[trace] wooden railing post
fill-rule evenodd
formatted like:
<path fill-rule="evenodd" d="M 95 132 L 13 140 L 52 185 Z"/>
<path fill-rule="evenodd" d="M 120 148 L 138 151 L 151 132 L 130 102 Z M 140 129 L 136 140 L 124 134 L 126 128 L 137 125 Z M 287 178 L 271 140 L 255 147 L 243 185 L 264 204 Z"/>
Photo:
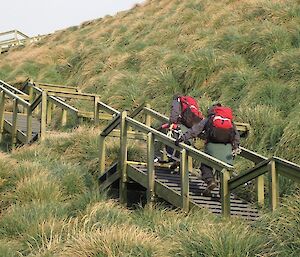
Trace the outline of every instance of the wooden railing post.
<path fill-rule="evenodd" d="M 278 173 L 276 169 L 276 164 L 274 160 L 271 160 L 269 164 L 269 187 L 270 185 L 269 192 L 269 198 L 271 210 L 273 211 L 278 207 L 279 201 L 279 184 Z"/>
<path fill-rule="evenodd" d="M 4 91 L 1 91 L 0 94 L 0 142 L 2 142 L 4 130 L 4 119 L 5 103 L 5 95 Z"/>
<path fill-rule="evenodd" d="M 32 103 L 34 100 L 34 94 L 33 85 L 33 81 L 31 80 L 27 83 L 28 91 L 29 99 L 29 103 Z"/>
<path fill-rule="evenodd" d="M 147 138 L 147 176 L 148 180 L 147 195 L 147 201 L 151 208 L 152 207 L 155 200 L 155 187 L 154 189 L 155 183 L 155 176 L 154 157 L 154 137 L 152 133 L 148 133 Z"/>
<path fill-rule="evenodd" d="M 188 155 L 186 150 L 184 149 L 183 149 L 180 154 L 180 166 L 181 184 L 181 190 L 182 204 L 182 208 L 184 212 L 188 212 L 189 210 L 189 180 L 188 161 Z"/>
<path fill-rule="evenodd" d="M 104 174 L 105 170 L 105 163 L 106 151 L 105 138 L 107 137 L 100 135 L 99 140 L 99 176 L 102 176 Z"/>
<path fill-rule="evenodd" d="M 151 127 L 151 114 L 150 116 L 147 112 L 146 117 L 145 124 L 150 127 Z M 145 107 L 150 109 L 151 108 L 150 104 L 146 104 Z"/>
<path fill-rule="evenodd" d="M 264 198 L 265 200 L 264 191 L 264 175 L 262 175 L 258 177 L 257 176 L 256 183 L 257 198 L 258 204 L 261 207 L 265 206 L 264 205 Z"/>
<path fill-rule="evenodd" d="M 62 110 L 61 125 L 62 126 L 66 126 L 67 122 L 67 110 L 63 109 Z"/>
<path fill-rule="evenodd" d="M 52 119 L 52 115 L 53 105 L 50 101 L 48 101 L 47 110 L 47 124 L 50 124 Z"/>
<path fill-rule="evenodd" d="M 193 172 L 193 160 L 191 156 L 188 156 L 188 168 L 189 172 Z"/>
<path fill-rule="evenodd" d="M 18 101 L 17 99 L 13 99 L 13 111 L 12 124 L 11 141 L 11 145 L 12 149 L 14 149 L 17 142 L 17 123 L 18 107 Z"/>
<path fill-rule="evenodd" d="M 221 171 L 220 178 L 221 179 L 220 186 L 220 192 L 222 208 L 222 216 L 226 218 L 230 216 L 230 193 L 229 189 L 228 182 L 230 178 L 230 173 L 228 170 L 224 169 Z"/>
<path fill-rule="evenodd" d="M 127 179 L 128 181 L 127 174 L 127 124 L 126 119 L 127 115 L 127 111 L 123 111 L 121 114 L 120 133 L 120 163 L 119 167 L 120 171 L 120 190 L 119 188 L 120 194 L 120 202 L 124 204 L 127 203 Z"/>
<path fill-rule="evenodd" d="M 99 109 L 100 111 L 99 105 L 98 103 L 100 99 L 99 96 L 95 96 L 94 103 L 94 121 L 95 125 L 98 125 L 99 123 Z"/>
<path fill-rule="evenodd" d="M 47 110 L 47 91 L 42 91 L 42 95 L 41 108 L 41 130 L 40 134 L 41 140 L 42 141 L 45 139 L 46 129 Z"/>
<path fill-rule="evenodd" d="M 27 129 L 27 135 L 26 142 L 29 143 L 30 143 L 30 142 L 32 138 L 32 111 L 30 106 L 28 106 L 27 109 L 27 125 L 26 123 Z"/>

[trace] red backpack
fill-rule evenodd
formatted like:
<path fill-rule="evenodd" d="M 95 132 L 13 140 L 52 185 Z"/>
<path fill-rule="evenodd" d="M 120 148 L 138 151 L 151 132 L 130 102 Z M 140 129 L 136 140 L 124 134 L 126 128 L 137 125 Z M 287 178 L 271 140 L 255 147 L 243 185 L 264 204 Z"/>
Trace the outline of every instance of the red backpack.
<path fill-rule="evenodd" d="M 232 142 L 234 138 L 233 117 L 232 109 L 228 107 L 218 106 L 217 106 L 213 108 L 213 113 L 210 118 L 208 124 L 208 140 L 209 142 L 220 143 L 232 143 Z"/>
<path fill-rule="evenodd" d="M 199 110 L 199 107 L 197 102 L 193 97 L 189 96 L 180 96 L 179 98 L 181 105 L 181 121 L 186 127 L 190 128 L 197 123 L 198 123 L 203 119 L 203 115 L 202 114 Z"/>

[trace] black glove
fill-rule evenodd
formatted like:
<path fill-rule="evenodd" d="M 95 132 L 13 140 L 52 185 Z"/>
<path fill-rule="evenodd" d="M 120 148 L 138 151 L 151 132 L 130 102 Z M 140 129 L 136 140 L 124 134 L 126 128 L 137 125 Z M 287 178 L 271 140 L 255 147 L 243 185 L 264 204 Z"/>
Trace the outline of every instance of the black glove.
<path fill-rule="evenodd" d="M 184 141 L 182 137 L 180 135 L 180 137 L 176 139 L 175 144 L 177 146 L 179 146 L 179 142 L 180 143 Z"/>

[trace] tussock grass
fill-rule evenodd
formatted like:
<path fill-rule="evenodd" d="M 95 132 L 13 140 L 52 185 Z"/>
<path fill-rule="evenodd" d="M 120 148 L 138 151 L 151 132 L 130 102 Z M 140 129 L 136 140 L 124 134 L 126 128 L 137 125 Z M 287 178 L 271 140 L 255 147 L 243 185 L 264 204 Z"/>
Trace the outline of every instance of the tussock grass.
<path fill-rule="evenodd" d="M 0 78 L 12 83 L 21 81 L 29 76 L 41 81 L 77 86 L 87 92 L 100 94 L 103 101 L 119 109 L 131 109 L 146 100 L 159 111 L 168 113 L 172 95 L 177 93 L 190 94 L 199 100 L 201 110 L 205 113 L 211 103 L 219 101 L 234 108 L 237 120 L 251 123 L 252 130 L 244 145 L 265 155 L 274 154 L 299 163 L 300 128 L 299 123 L 299 80 L 300 10 L 298 1 L 293 0 L 281 1 L 255 0 L 250 1 L 162 0 L 149 0 L 127 12 L 86 23 L 51 35 L 43 44 L 26 46 L 1 56 L 0 65 Z M 157 207 L 151 210 L 147 208 L 130 212 L 112 201 L 106 201 L 105 193 L 97 192 L 96 180 L 98 151 L 97 140 L 100 129 L 93 129 L 84 126 L 74 130 L 67 128 L 70 135 L 60 133 L 40 144 L 18 149 L 10 157 L 0 154 L 0 191 L 1 195 L 0 236 L 0 255 L 9 256 L 217 256 L 299 256 L 299 195 L 288 197 L 281 210 L 250 226 L 242 221 L 228 221 L 217 218 L 204 211 L 196 211 L 188 215 L 180 212 Z M 143 160 L 145 148 L 133 142 L 129 148 L 129 159 Z M 108 165 L 118 158 L 119 146 L 108 139 Z M 281 194 L 292 194 L 295 190 L 290 181 L 280 179 Z M 85 103 L 76 101 L 75 105 L 87 110 L 91 107 Z M 250 165 L 246 162 L 239 162 L 238 167 L 241 171 Z"/>
<path fill-rule="evenodd" d="M 252 149 L 260 150 L 262 152 L 269 153 L 275 150 L 273 147 L 277 145 L 280 140 L 283 133 L 283 126 L 282 122 L 283 118 L 281 113 L 273 107 L 268 106 L 264 105 L 259 105 L 253 108 L 249 107 L 244 107 L 239 109 L 238 115 L 243 118 L 244 121 L 251 124 L 251 131 L 250 135 L 246 140 L 246 146 Z"/>
<path fill-rule="evenodd" d="M 16 189 L 13 195 L 15 197 L 15 201 L 23 203 L 34 201 L 49 202 L 53 202 L 51 201 L 57 202 L 62 200 L 62 193 L 58 181 L 53 178 L 46 172 L 41 172 L 41 173 L 33 176 L 22 178 L 16 185 Z"/>
<path fill-rule="evenodd" d="M 0 240 L 0 256 L 10 257 L 14 257 L 17 256 L 19 247 L 19 244 L 16 242 L 3 239 L 4 240 Z"/>
<path fill-rule="evenodd" d="M 82 232 L 76 237 L 72 238 L 69 242 L 67 242 L 60 256 L 99 256 L 120 257 L 148 256 L 159 257 L 170 256 L 168 253 L 169 247 L 166 242 L 161 240 L 149 232 L 145 232 L 138 228 L 133 226 L 131 227 L 113 226 L 106 228 L 93 230 L 88 233 Z"/>
<path fill-rule="evenodd" d="M 300 244 L 299 237 L 300 239 L 299 230 L 300 232 L 299 223 L 300 225 L 299 218 L 300 205 L 299 190 L 298 193 L 293 196 L 287 197 L 281 207 L 276 211 L 272 214 L 266 215 L 257 225 L 261 227 L 266 235 L 277 245 L 280 250 L 279 256 L 299 256 L 300 252 Z"/>

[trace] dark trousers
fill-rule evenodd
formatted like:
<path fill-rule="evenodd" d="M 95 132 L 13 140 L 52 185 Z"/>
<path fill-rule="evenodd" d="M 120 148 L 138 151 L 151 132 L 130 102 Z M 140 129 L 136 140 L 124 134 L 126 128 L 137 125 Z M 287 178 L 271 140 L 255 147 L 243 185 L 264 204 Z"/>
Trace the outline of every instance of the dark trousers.
<path fill-rule="evenodd" d="M 213 143 L 206 143 L 204 152 L 222 161 L 231 165 L 233 165 L 232 148 L 231 144 Z M 202 178 L 204 182 L 208 184 L 210 181 L 214 179 L 213 170 L 212 168 L 204 164 L 201 164 L 200 168 L 202 173 Z"/>
<path fill-rule="evenodd" d="M 214 179 L 213 170 L 212 168 L 204 164 L 201 164 L 200 168 L 202 175 L 202 180 L 207 184 Z"/>

